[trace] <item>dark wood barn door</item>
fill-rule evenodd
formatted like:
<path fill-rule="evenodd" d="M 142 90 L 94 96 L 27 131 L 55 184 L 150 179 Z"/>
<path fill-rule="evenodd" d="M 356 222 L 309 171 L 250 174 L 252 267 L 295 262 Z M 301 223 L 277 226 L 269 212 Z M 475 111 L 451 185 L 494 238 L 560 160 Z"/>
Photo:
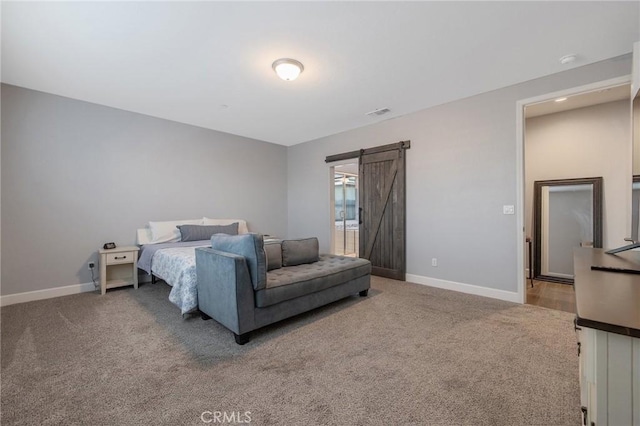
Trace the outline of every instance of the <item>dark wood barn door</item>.
<path fill-rule="evenodd" d="M 360 219 L 359 231 L 360 257 L 368 259 L 372 262 L 372 274 L 404 281 L 406 260 L 405 255 L 406 239 L 405 216 L 405 160 L 406 154 L 405 150 L 409 145 L 409 141 L 361 151 L 359 171 L 359 178 L 360 186 L 359 191 Z"/>

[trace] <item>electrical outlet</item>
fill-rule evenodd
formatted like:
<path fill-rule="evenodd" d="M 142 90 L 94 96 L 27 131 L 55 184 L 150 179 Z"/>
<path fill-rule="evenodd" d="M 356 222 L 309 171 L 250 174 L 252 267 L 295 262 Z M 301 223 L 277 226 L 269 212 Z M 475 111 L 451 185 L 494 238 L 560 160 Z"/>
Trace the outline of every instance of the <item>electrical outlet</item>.
<path fill-rule="evenodd" d="M 432 258 L 431 263 L 431 264 L 433 267 L 437 267 L 438 265 L 437 258 Z"/>
<path fill-rule="evenodd" d="M 91 270 L 94 268 L 95 268 L 95 263 L 93 262 L 88 262 L 88 269 Z"/>

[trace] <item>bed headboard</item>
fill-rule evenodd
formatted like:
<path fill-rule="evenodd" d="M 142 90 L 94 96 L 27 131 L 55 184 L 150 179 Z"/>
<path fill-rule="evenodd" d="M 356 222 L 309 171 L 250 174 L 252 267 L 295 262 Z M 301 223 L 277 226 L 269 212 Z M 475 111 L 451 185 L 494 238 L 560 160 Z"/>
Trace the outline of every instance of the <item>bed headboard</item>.
<path fill-rule="evenodd" d="M 136 244 L 139 245 L 150 244 L 151 242 L 151 233 L 150 228 L 140 228 L 142 229 L 137 229 L 136 240 Z"/>

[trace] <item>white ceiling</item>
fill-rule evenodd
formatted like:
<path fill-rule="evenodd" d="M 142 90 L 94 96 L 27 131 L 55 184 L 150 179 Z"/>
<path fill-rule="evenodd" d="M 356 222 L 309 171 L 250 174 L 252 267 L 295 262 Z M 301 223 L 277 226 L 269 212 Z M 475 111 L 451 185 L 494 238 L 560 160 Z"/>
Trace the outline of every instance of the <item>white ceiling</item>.
<path fill-rule="evenodd" d="M 284 145 L 296 144 L 571 68 L 629 53 L 635 40 L 640 39 L 640 2 L 477 2 L 12 2 L 2 1 L 2 82 Z M 287 56 L 301 61 L 306 68 L 298 80 L 289 83 L 278 79 L 271 68 L 272 61 Z M 558 58 L 569 53 L 579 54 L 578 60 L 570 65 L 560 65 Z M 390 108 L 391 114 L 369 117 L 364 114 L 378 108 Z"/>

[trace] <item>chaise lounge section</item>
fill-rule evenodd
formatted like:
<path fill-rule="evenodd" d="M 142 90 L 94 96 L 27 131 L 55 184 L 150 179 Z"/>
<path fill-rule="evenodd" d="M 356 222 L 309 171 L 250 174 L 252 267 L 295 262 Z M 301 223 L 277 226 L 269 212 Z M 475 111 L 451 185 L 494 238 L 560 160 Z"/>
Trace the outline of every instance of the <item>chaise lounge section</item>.
<path fill-rule="evenodd" d="M 251 233 L 237 236 L 215 235 L 211 238 L 212 248 L 196 248 L 198 304 L 204 319 L 212 318 L 232 331 L 238 344 L 246 344 L 249 340 L 251 331 L 358 293 L 362 296 L 366 296 L 370 287 L 371 264 L 368 260 L 334 255 L 318 254 L 318 240 L 314 238 L 294 240 L 268 241 L 266 246 L 262 235 Z"/>

